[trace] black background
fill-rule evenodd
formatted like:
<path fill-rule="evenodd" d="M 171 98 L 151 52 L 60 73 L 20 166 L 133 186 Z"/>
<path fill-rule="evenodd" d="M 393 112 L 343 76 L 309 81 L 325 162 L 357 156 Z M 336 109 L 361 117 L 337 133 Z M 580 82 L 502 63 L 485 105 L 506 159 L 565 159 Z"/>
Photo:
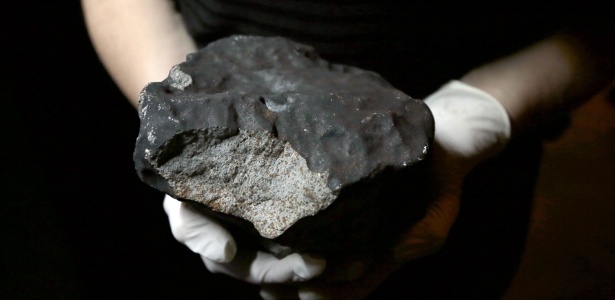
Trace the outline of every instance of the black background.
<path fill-rule="evenodd" d="M 132 156 L 139 123 L 137 114 L 106 74 L 89 41 L 78 1 L 42 1 L 38 3 L 16 1 L 2 4 L 2 67 L 0 155 L 1 184 L 0 207 L 0 299 L 47 298 L 104 299 L 131 298 L 245 299 L 256 296 L 257 289 L 219 275 L 208 274 L 199 258 L 173 239 L 162 206 L 162 195 L 139 181 L 134 170 Z M 526 234 L 539 150 L 535 142 L 523 149 L 511 148 L 509 157 L 486 166 L 467 181 L 468 189 L 460 217 L 444 249 L 437 255 L 415 262 L 394 276 L 375 299 L 389 299 L 401 288 L 418 298 L 433 299 L 438 293 L 459 299 L 460 295 L 480 299 L 493 298 L 504 292 L 518 265 Z"/>
<path fill-rule="evenodd" d="M 2 3 L 2 64 L 3 82 L 1 106 L 1 127 L 0 262 L 0 299 L 43 298 L 66 298 L 95 299 L 156 297 L 226 299 L 240 299 L 248 289 L 254 295 L 254 288 L 243 288 L 237 282 L 208 274 L 199 258 L 172 238 L 162 207 L 162 195 L 140 182 L 134 170 L 132 157 L 139 121 L 136 112 L 115 86 L 101 65 L 90 43 L 83 20 L 79 1 L 11 1 Z M 228 291 L 223 287 L 230 284 Z"/>

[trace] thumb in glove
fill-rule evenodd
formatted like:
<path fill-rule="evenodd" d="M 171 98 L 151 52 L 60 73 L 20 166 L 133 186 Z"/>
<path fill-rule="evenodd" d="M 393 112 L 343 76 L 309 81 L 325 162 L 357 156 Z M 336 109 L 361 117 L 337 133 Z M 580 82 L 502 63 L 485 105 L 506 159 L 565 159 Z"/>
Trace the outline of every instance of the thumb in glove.
<path fill-rule="evenodd" d="M 188 203 L 180 202 L 167 195 L 166 194 L 163 204 L 164 209 L 168 217 L 173 236 L 180 242 L 186 245 L 190 250 L 201 255 L 211 261 L 223 263 L 229 262 L 234 258 L 237 251 L 236 243 L 230 233 L 214 220 L 200 213 Z"/>

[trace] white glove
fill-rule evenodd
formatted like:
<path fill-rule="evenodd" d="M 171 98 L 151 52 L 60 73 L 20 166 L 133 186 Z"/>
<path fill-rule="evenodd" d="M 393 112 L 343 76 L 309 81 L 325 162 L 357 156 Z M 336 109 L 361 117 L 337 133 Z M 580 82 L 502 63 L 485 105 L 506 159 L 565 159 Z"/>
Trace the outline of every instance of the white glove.
<path fill-rule="evenodd" d="M 280 260 L 266 252 L 244 249 L 238 249 L 232 236 L 216 221 L 200 213 L 189 204 L 178 201 L 167 195 L 164 200 L 164 209 L 168 216 L 172 233 L 177 240 L 185 245 L 195 253 L 200 254 L 207 269 L 213 273 L 221 273 L 255 284 L 269 284 L 299 282 L 305 281 L 315 277 L 322 273 L 326 263 L 324 259 L 316 258 L 309 255 L 291 254 Z"/>
<path fill-rule="evenodd" d="M 495 98 L 483 91 L 456 80 L 452 80 L 424 100 L 431 110 L 435 121 L 435 143 L 451 155 L 466 160 L 465 164 L 467 168 L 471 168 L 489 157 L 498 153 L 504 148 L 511 136 L 511 126 L 510 119 L 504 107 Z"/>
<path fill-rule="evenodd" d="M 438 195 L 428 210 L 424 219 L 415 224 L 404 233 L 393 251 L 395 257 L 375 262 L 365 272 L 363 276 L 355 280 L 338 283 L 306 283 L 296 286 L 267 286 L 262 288 L 261 297 L 268 299 L 286 299 L 291 297 L 303 299 L 360 299 L 365 297 L 383 281 L 403 262 L 433 253 L 444 243 L 457 216 L 462 184 L 466 175 L 474 166 L 502 150 L 510 138 L 511 128 L 508 114 L 499 102 L 487 93 L 459 81 L 451 81 L 424 100 L 435 118 L 435 133 L 433 167 Z"/>

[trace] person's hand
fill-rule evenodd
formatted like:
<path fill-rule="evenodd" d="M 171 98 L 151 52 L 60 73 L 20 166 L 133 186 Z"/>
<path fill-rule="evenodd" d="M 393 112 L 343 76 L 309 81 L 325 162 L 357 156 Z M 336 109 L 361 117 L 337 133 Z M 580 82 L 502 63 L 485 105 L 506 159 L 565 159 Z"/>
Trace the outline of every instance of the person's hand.
<path fill-rule="evenodd" d="M 504 148 L 511 136 L 511 125 L 509 116 L 503 106 L 492 96 L 478 89 L 459 81 L 451 81 L 424 100 L 431 110 L 435 121 L 435 130 L 432 168 L 435 191 L 435 199 L 430 206 L 424 219 L 415 224 L 401 241 L 395 250 L 395 256 L 397 260 L 406 261 L 437 251 L 444 243 L 451 227 L 456 219 L 460 204 L 461 188 L 465 177 L 470 170 L 483 161 L 497 154 Z"/>
<path fill-rule="evenodd" d="M 217 222 L 194 209 L 190 204 L 178 201 L 167 195 L 164 200 L 164 209 L 168 216 L 173 236 L 180 242 L 184 244 L 191 250 L 200 255 L 207 269 L 213 273 L 222 273 L 253 284 L 274 284 L 302 282 L 318 276 L 325 269 L 325 260 L 308 255 L 303 255 L 295 253 L 287 256 L 282 259 L 278 259 L 271 254 L 248 247 L 242 247 L 238 248 L 236 242 L 228 231 Z"/>
<path fill-rule="evenodd" d="M 499 102 L 487 93 L 458 81 L 452 81 L 427 98 L 425 102 L 432 111 L 435 121 L 435 135 L 432 168 L 435 191 L 434 200 L 427 210 L 425 217 L 402 234 L 393 251 L 383 251 L 384 255 L 370 264 L 365 263 L 361 274 L 355 274 L 356 278 L 334 282 L 309 282 L 293 286 L 264 286 L 261 291 L 261 296 L 266 299 L 360 299 L 366 297 L 396 269 L 406 262 L 438 251 L 444 243 L 457 217 L 460 205 L 461 186 L 466 175 L 476 165 L 501 151 L 509 140 L 511 128 L 508 114 Z"/>

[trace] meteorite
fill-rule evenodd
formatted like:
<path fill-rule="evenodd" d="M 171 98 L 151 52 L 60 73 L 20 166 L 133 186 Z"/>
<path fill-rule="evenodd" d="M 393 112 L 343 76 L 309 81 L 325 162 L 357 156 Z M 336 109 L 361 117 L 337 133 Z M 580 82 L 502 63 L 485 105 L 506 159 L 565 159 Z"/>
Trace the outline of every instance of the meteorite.
<path fill-rule="evenodd" d="M 232 36 L 214 42 L 187 57 L 186 61 L 173 67 L 165 81 L 148 84 L 140 93 L 139 112 L 141 123 L 134 156 L 137 173 L 145 183 L 180 200 L 193 202 L 206 213 L 256 235 L 269 250 L 281 256 L 291 250 L 325 252 L 343 251 L 345 244 L 373 238 L 380 224 L 404 207 L 425 206 L 416 187 L 422 183 L 415 170 L 429 156 L 434 129 L 433 118 L 426 105 L 396 89 L 376 73 L 322 59 L 312 47 L 279 37 Z"/>

